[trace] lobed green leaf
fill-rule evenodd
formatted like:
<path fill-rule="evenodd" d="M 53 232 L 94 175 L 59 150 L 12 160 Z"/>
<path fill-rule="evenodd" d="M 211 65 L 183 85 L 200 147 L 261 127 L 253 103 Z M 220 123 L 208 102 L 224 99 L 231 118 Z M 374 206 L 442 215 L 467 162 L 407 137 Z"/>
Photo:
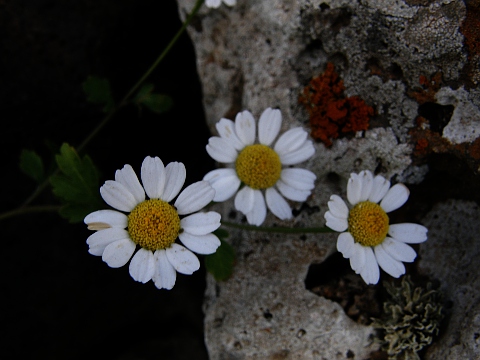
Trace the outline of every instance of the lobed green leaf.
<path fill-rule="evenodd" d="M 220 238 L 221 244 L 215 253 L 205 256 L 205 264 L 206 268 L 214 277 L 217 281 L 221 281 L 225 280 L 229 278 L 233 272 L 233 268 L 235 263 L 235 252 L 232 246 Z"/>
<path fill-rule="evenodd" d="M 38 154 L 33 151 L 24 149 L 21 152 L 19 165 L 21 170 L 27 175 L 37 182 L 37 183 L 41 183 L 45 178 L 45 174 L 44 165 L 42 160 Z"/>
<path fill-rule="evenodd" d="M 102 201 L 99 192 L 99 177 L 98 172 L 91 159 L 87 156 L 80 158 L 74 148 L 65 143 L 61 146 L 60 153 L 55 157 L 60 173 L 50 176 L 50 181 L 53 193 L 61 200 L 64 206 L 60 212 L 60 215 L 66 218 L 71 222 L 79 222 L 89 213 L 96 210 L 101 207 Z"/>
<path fill-rule="evenodd" d="M 83 90 L 87 97 L 87 101 L 95 104 L 104 105 L 103 112 L 107 113 L 111 111 L 114 106 L 114 102 L 109 81 L 106 79 L 93 76 L 88 76 L 86 80 L 82 85 Z"/>

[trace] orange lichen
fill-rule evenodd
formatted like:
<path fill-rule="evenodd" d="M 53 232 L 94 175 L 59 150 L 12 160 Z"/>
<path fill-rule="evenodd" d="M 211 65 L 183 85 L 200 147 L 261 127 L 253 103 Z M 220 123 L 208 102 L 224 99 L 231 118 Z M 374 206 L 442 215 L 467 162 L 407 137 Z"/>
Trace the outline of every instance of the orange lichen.
<path fill-rule="evenodd" d="M 466 15 L 460 27 L 460 31 L 464 37 L 464 44 L 468 54 L 468 61 L 465 65 L 463 71 L 468 75 L 468 79 L 465 79 L 466 87 L 477 87 L 480 82 L 480 6 L 480 0 L 472 0 L 466 2 Z"/>
<path fill-rule="evenodd" d="M 373 108 L 369 106 L 358 96 L 346 97 L 342 94 L 345 88 L 343 82 L 335 71 L 333 63 L 327 63 L 326 69 L 324 73 L 316 77 L 312 78 L 299 97 L 299 103 L 304 105 L 309 115 L 311 130 L 311 136 L 315 139 L 321 141 L 328 147 L 332 145 L 332 139 L 336 138 L 342 133 L 352 133 L 363 130 L 367 130 L 369 126 L 369 120 L 373 116 L 374 112 Z"/>
<path fill-rule="evenodd" d="M 430 154 L 451 154 L 460 160 L 464 161 L 470 168 L 474 174 L 480 174 L 480 138 L 479 138 L 472 142 L 468 142 L 457 144 L 452 143 L 441 134 L 423 126 L 418 128 L 418 126 L 413 128 L 409 131 L 410 138 L 415 147 L 414 146 L 413 158 L 414 164 L 421 164 L 426 162 Z M 419 116 L 417 119 L 417 124 L 425 125 L 425 119 Z"/>
<path fill-rule="evenodd" d="M 427 139 L 423 138 L 417 140 L 417 145 L 416 143 L 415 149 L 416 151 L 421 152 L 425 150 L 428 146 L 429 144 Z"/>
<path fill-rule="evenodd" d="M 465 39 L 465 44 L 468 50 L 470 60 L 474 55 L 480 55 L 480 1 L 471 1 L 467 3 L 467 11 L 466 16 L 460 27 L 460 30 L 463 35 Z"/>
<path fill-rule="evenodd" d="M 436 102 L 435 95 L 440 88 L 442 84 L 442 73 L 437 71 L 430 79 L 423 75 L 419 76 L 419 83 L 422 87 L 421 89 L 409 92 L 409 96 L 413 98 L 421 105 L 428 102 Z"/>

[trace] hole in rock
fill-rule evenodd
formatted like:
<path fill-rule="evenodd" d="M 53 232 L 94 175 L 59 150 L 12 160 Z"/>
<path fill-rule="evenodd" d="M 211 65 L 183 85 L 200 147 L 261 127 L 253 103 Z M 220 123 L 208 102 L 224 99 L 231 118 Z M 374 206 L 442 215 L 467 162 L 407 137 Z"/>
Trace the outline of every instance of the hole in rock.
<path fill-rule="evenodd" d="M 444 128 L 449 122 L 452 116 L 454 109 L 454 105 L 442 105 L 435 103 L 427 102 L 419 106 L 418 110 L 418 114 L 428 120 L 430 125 L 431 130 L 438 133 L 442 133 Z"/>
<path fill-rule="evenodd" d="M 323 262 L 319 264 L 311 264 L 305 280 L 305 288 L 317 295 L 336 302 L 340 304 L 348 316 L 355 321 L 362 324 L 370 324 L 371 318 L 380 316 L 382 303 L 380 296 L 383 288 L 381 284 L 373 285 L 366 285 L 361 276 L 354 273 L 350 266 L 349 260 L 344 258 L 341 253 L 335 252 Z"/>

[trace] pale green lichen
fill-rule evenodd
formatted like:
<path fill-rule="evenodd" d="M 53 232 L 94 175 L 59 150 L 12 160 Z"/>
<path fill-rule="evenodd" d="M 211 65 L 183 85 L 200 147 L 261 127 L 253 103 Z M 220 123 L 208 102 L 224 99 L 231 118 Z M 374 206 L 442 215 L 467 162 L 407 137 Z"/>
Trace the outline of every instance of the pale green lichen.
<path fill-rule="evenodd" d="M 425 287 L 415 287 L 413 283 L 407 275 L 402 280 L 401 284 L 398 288 L 392 283 L 385 283 L 384 285 L 390 297 L 383 305 L 384 311 L 381 319 L 373 319 L 372 326 L 380 330 L 381 335 L 377 340 L 380 342 L 382 350 L 387 352 L 389 360 L 420 360 L 418 352 L 430 344 L 435 336 L 438 335 L 440 323 L 443 318 L 442 308 L 443 298 L 441 292 L 432 288 L 432 284 L 428 283 Z"/>

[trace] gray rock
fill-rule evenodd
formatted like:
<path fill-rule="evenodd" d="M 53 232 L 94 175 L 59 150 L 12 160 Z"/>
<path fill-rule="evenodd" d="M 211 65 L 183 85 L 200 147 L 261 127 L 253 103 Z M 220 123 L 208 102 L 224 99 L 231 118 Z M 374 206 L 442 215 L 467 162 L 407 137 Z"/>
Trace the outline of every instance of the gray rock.
<path fill-rule="evenodd" d="M 316 142 L 316 155 L 302 165 L 317 173 L 316 187 L 305 205 L 314 211 L 301 211 L 301 204 L 293 204 L 299 212 L 293 220 L 282 222 L 268 214 L 265 226 L 278 225 L 296 227 L 323 226 L 327 200 L 331 194 L 345 195 L 346 183 L 350 173 L 365 169 L 376 170 L 387 178 L 409 184 L 419 184 L 428 172 L 428 164 L 417 164 L 412 161 L 413 146 L 408 133 L 415 127 L 420 103 L 410 94 L 415 91 L 426 91 L 419 82 L 420 77 L 430 78 L 441 71 L 444 87 L 430 100 L 441 105 L 454 105 L 454 114 L 444 127 L 443 136 L 453 143 L 471 141 L 478 137 L 478 107 L 480 103 L 478 90 L 461 86 L 465 80 L 464 70 L 469 61 L 460 27 L 466 15 L 465 2 L 457 0 L 369 0 L 360 2 L 347 0 L 238 0 L 238 4 L 231 8 L 223 5 L 218 9 L 201 8 L 193 24 L 187 29 L 195 48 L 198 72 L 201 79 L 206 120 L 213 135 L 217 135 L 215 125 L 223 116 L 232 120 L 239 111 L 250 110 L 257 119 L 266 107 L 279 107 L 283 116 L 283 130 L 296 126 L 309 126 L 308 114 L 298 102 L 298 97 L 311 78 L 322 73 L 330 61 L 345 83 L 345 96 L 358 96 L 375 109 L 375 119 L 368 130 L 334 140 L 331 148 Z M 216 283 L 209 275 L 205 303 L 205 321 L 206 343 L 212 359 L 344 359 L 353 354 L 355 359 L 365 359 L 376 349 L 369 338 L 373 331 L 371 327 L 360 325 L 349 319 L 338 304 L 317 296 L 305 289 L 304 281 L 310 264 L 321 262 L 335 250 L 335 235 L 281 236 L 255 232 L 233 231 L 229 240 L 237 251 L 238 258 L 234 273 L 228 281 Z M 466 354 L 474 348 L 467 338 L 478 320 L 478 310 L 472 304 L 469 318 L 464 320 L 466 325 L 464 347 L 456 354 Z M 234 212 L 233 200 L 215 206 L 225 220 L 234 215 L 238 223 L 243 219 Z M 182 20 L 193 7 L 195 0 L 177 0 Z M 467 81 L 477 85 L 478 71 Z M 440 353 L 447 351 L 446 344 L 436 344 Z M 436 232 L 432 230 L 428 246 L 435 241 Z M 454 261 L 445 265 L 445 271 L 458 264 Z M 458 325 L 452 322 L 452 331 L 459 331 Z M 463 289 L 472 285 L 468 281 Z"/>
<path fill-rule="evenodd" d="M 429 240 L 420 248 L 418 266 L 421 273 L 439 281 L 441 285 L 440 289 L 451 307 L 448 311 L 447 323 L 440 338 L 429 347 L 426 359 L 480 359 L 480 291 L 478 259 L 480 255 L 480 243 L 477 238 L 480 231 L 480 206 L 473 202 L 452 200 L 436 205 L 423 220 L 423 224 L 429 228 Z"/>

